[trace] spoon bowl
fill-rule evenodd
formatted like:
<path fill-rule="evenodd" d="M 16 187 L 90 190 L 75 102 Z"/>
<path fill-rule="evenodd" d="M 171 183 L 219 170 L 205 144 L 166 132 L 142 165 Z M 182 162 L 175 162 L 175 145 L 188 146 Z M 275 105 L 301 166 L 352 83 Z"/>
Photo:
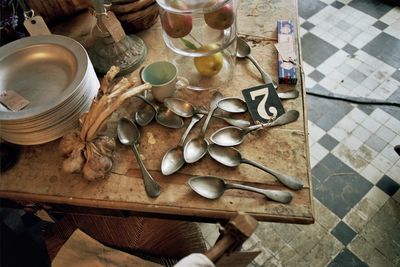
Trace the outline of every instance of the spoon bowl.
<path fill-rule="evenodd" d="M 221 100 L 223 96 L 220 92 L 216 91 L 213 95 L 211 99 L 210 106 L 210 110 L 203 125 L 200 133 L 197 137 L 192 139 L 187 143 L 184 148 L 184 158 L 187 163 L 193 163 L 201 159 L 207 152 L 209 144 L 205 136 L 206 131 L 214 112 L 217 108 L 217 104 L 219 100 Z"/>
<path fill-rule="evenodd" d="M 156 113 L 156 121 L 160 124 L 166 127 L 175 129 L 182 128 L 184 124 L 184 123 L 183 119 L 172 112 L 172 111 L 165 107 L 159 107 L 158 111 Z"/>
<path fill-rule="evenodd" d="M 289 192 L 274 190 L 268 190 L 250 186 L 240 184 L 230 183 L 225 182 L 224 179 L 218 177 L 212 176 L 197 176 L 189 179 L 189 186 L 198 194 L 208 199 L 214 200 L 222 196 L 225 190 L 232 189 L 236 189 L 249 191 L 261 194 L 271 200 L 282 203 L 289 203 L 292 199 L 292 194 Z"/>
<path fill-rule="evenodd" d="M 133 122 L 126 118 L 122 118 L 118 121 L 117 128 L 117 134 L 119 139 L 122 144 L 130 146 L 138 162 L 142 175 L 146 192 L 148 196 L 154 198 L 160 195 L 161 190 L 159 185 L 147 170 L 141 158 L 138 150 L 136 146 L 140 138 L 140 132 L 136 125 Z"/>
<path fill-rule="evenodd" d="M 121 118 L 118 123 L 117 128 L 117 134 L 120 142 L 125 145 L 133 145 L 137 143 L 140 138 L 140 132 L 137 126 L 129 120 L 125 118 Z"/>
<path fill-rule="evenodd" d="M 183 149 L 183 145 L 186 138 L 189 133 L 196 123 L 201 120 L 204 115 L 202 114 L 195 114 L 192 118 L 192 120 L 183 134 L 178 144 L 173 148 L 167 151 L 162 160 L 161 165 L 161 170 L 164 175 L 170 175 L 174 173 L 180 169 L 184 164 L 185 162 Z"/>
<path fill-rule="evenodd" d="M 186 144 L 184 148 L 184 158 L 187 163 L 193 163 L 199 160 L 207 153 L 207 149 L 209 144 L 207 140 L 202 136 L 200 136 L 193 139 L 192 139 L 187 143 Z"/>
<path fill-rule="evenodd" d="M 225 190 L 225 183 L 223 179 L 217 177 L 209 176 L 196 176 L 198 177 L 193 177 L 189 180 L 189 184 L 192 189 L 197 193 L 202 196 L 209 199 L 216 199 L 223 195 L 223 194 Z"/>
<path fill-rule="evenodd" d="M 247 111 L 247 107 L 246 102 L 245 103 L 242 99 L 235 97 L 226 97 L 228 98 L 221 99 L 217 104 L 219 108 L 228 112 L 233 113 L 242 113 Z"/>
<path fill-rule="evenodd" d="M 221 146 L 234 146 L 238 145 L 242 143 L 247 133 L 246 132 L 243 128 L 230 126 L 218 130 L 210 136 L 210 138 L 212 142 Z"/>
<path fill-rule="evenodd" d="M 245 58 L 249 55 L 251 54 L 251 48 L 247 43 L 246 41 L 241 38 L 238 37 L 237 40 L 237 48 L 236 57 L 241 58 Z"/>
<path fill-rule="evenodd" d="M 193 105 L 187 101 L 177 98 L 168 98 L 164 100 L 164 102 L 165 106 L 176 114 L 182 117 L 189 118 L 187 117 L 191 117 L 196 113 L 201 113 L 199 112 L 195 112 L 197 111 Z"/>
<path fill-rule="evenodd" d="M 174 173 L 180 169 L 185 163 L 185 161 L 183 151 L 183 147 L 181 146 L 176 146 L 176 147 L 169 149 L 164 156 L 162 160 L 161 169 L 163 175 L 170 175 Z"/>
<path fill-rule="evenodd" d="M 146 104 L 142 109 L 138 110 L 135 114 L 135 120 L 138 125 L 143 127 L 144 126 L 148 125 L 154 118 L 156 113 L 155 111 L 150 105 Z"/>

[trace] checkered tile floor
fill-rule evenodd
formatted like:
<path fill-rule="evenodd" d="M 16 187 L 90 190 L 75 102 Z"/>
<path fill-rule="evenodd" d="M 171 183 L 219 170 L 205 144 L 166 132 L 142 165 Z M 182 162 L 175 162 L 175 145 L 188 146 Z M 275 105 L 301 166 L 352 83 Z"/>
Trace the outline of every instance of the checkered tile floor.
<path fill-rule="evenodd" d="M 394 150 L 394 145 L 400 145 L 400 108 L 385 106 L 357 105 L 346 102 L 308 96 L 309 132 L 316 223 L 310 226 L 261 223 L 255 234 L 245 243 L 244 250 L 261 250 L 262 254 L 253 262 L 252 266 L 400 266 L 400 157 Z M 348 96 L 378 99 L 383 101 L 400 102 L 400 8 L 388 4 L 381 0 L 299 0 L 299 8 L 302 49 L 306 79 L 305 83 L 308 90 L 320 93 L 333 93 Z"/>

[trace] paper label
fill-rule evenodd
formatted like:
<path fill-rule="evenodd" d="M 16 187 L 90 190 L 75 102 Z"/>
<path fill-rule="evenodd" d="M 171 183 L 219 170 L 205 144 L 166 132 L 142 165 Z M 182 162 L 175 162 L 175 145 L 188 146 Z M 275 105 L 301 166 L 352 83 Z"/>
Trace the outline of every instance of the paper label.
<path fill-rule="evenodd" d="M 51 35 L 51 33 L 42 17 L 40 16 L 33 16 L 33 17 L 25 19 L 24 23 L 24 26 L 31 36 L 44 35 Z"/>
<path fill-rule="evenodd" d="M 12 90 L 9 90 L 0 94 L 0 102 L 6 106 L 9 109 L 13 111 L 18 111 L 22 109 L 27 106 L 30 102 L 26 99 L 20 95 L 16 92 Z"/>
<path fill-rule="evenodd" d="M 288 42 L 279 42 L 281 43 L 276 43 L 274 44 L 277 50 L 284 61 L 293 62 L 291 61 L 296 61 L 296 54 L 293 48 L 293 44 L 292 44 Z"/>
<path fill-rule="evenodd" d="M 278 96 L 276 91 L 271 83 L 253 87 L 242 90 L 242 95 L 243 95 L 247 105 L 250 113 L 253 119 L 254 123 L 260 123 L 258 122 L 266 123 L 271 121 L 275 119 L 285 113 L 283 106 Z"/>
<path fill-rule="evenodd" d="M 102 22 L 103 24 L 111 35 L 113 39 L 116 43 L 122 40 L 125 36 L 125 32 L 120 23 L 113 12 L 107 12 L 107 14 L 102 16 L 101 17 Z"/>

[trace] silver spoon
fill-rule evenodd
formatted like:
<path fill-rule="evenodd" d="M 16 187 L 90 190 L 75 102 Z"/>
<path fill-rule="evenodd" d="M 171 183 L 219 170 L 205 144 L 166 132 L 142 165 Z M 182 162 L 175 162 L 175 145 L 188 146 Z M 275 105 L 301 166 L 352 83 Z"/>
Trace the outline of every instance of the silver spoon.
<path fill-rule="evenodd" d="M 292 90 L 284 92 L 277 92 L 278 97 L 283 100 L 288 99 L 294 99 L 298 97 L 299 95 L 299 91 L 294 89 L 295 90 Z"/>
<path fill-rule="evenodd" d="M 136 145 L 140 138 L 140 132 L 136 125 L 133 122 L 126 118 L 121 118 L 118 122 L 117 129 L 118 137 L 121 143 L 125 145 L 129 145 L 134 153 L 137 160 L 142 173 L 145 189 L 148 196 L 153 198 L 158 197 L 161 191 L 159 185 L 147 170 L 141 158 Z"/>
<path fill-rule="evenodd" d="M 210 140 L 214 143 L 221 146 L 235 146 L 240 144 L 243 142 L 245 135 L 251 132 L 262 128 L 278 126 L 287 124 L 293 122 L 297 120 L 299 116 L 299 112 L 295 110 L 290 110 L 279 117 L 275 120 L 269 123 L 259 124 L 253 125 L 246 128 L 242 128 L 231 126 L 225 127 L 218 130 L 210 136 Z"/>
<path fill-rule="evenodd" d="M 184 149 L 184 158 L 187 163 L 193 163 L 199 160 L 207 153 L 208 145 L 209 143 L 205 137 L 205 133 L 207 129 L 208 125 L 215 110 L 216 110 L 218 101 L 223 98 L 222 94 L 217 91 L 213 94 L 210 105 L 210 111 L 203 125 L 200 133 L 197 137 L 192 139 L 185 144 Z"/>
<path fill-rule="evenodd" d="M 213 144 L 208 146 L 208 151 L 211 157 L 222 164 L 229 167 L 237 167 L 242 163 L 251 165 L 260 169 L 270 174 L 276 178 L 280 182 L 289 188 L 295 190 L 299 190 L 303 187 L 303 183 L 296 178 L 295 177 L 280 173 L 263 165 L 251 160 L 243 158 L 239 150 L 231 147 L 223 147 Z"/>
<path fill-rule="evenodd" d="M 142 127 L 147 125 L 154 119 L 156 112 L 153 108 L 153 107 L 146 103 L 144 107 L 136 112 L 135 115 L 135 120 L 138 125 L 142 126 Z"/>
<path fill-rule="evenodd" d="M 237 48 L 236 57 L 241 58 L 245 58 L 247 57 L 256 67 L 260 73 L 264 82 L 264 83 L 269 84 L 267 83 L 272 83 L 275 89 L 277 89 L 277 84 L 273 81 L 271 77 L 259 64 L 254 58 L 251 54 L 251 50 L 250 46 L 246 43 L 246 41 L 241 38 L 237 37 Z"/>
<path fill-rule="evenodd" d="M 228 112 L 235 113 L 242 113 L 247 111 L 247 107 L 246 102 L 245 102 L 241 99 L 237 97 L 228 97 L 221 99 L 217 104 L 219 108 Z"/>
<path fill-rule="evenodd" d="M 190 123 L 185 131 L 182 136 L 178 144 L 174 147 L 168 150 L 164 156 L 162 160 L 161 166 L 161 170 L 164 175 L 170 175 L 174 173 L 180 169 L 184 164 L 185 162 L 183 152 L 183 145 L 186 138 L 189 133 L 193 127 L 204 115 L 202 114 L 195 114 L 192 118 Z"/>
<path fill-rule="evenodd" d="M 193 106 L 192 104 L 185 100 L 177 98 L 166 98 L 164 101 L 165 106 L 173 112 L 178 115 L 182 117 L 191 117 L 195 114 L 201 114 L 208 115 L 208 111 L 198 107 Z M 221 119 L 225 121 L 231 125 L 236 126 L 241 128 L 250 126 L 250 122 L 245 120 L 238 119 L 234 119 L 229 117 L 216 114 L 213 114 L 213 117 L 216 117 Z"/>
<path fill-rule="evenodd" d="M 272 84 L 276 90 L 278 86 L 275 81 L 273 81 L 271 77 L 259 64 L 254 58 L 251 54 L 251 50 L 250 46 L 246 43 L 246 41 L 241 38 L 237 37 L 237 50 L 236 57 L 241 58 L 245 58 L 247 57 L 254 64 L 261 74 L 263 80 L 265 84 L 272 83 Z M 278 97 L 282 99 L 293 99 L 298 97 L 300 93 L 296 90 L 292 90 L 287 92 L 278 93 Z"/>
<path fill-rule="evenodd" d="M 289 203 L 292 199 L 292 195 L 290 192 L 274 190 L 268 190 L 240 184 L 230 183 L 225 182 L 222 178 L 211 176 L 198 176 L 196 177 L 192 177 L 189 181 L 189 185 L 195 192 L 204 197 L 210 199 L 216 199 L 223 195 L 224 191 L 230 189 L 236 189 L 249 191 L 258 193 L 262 194 L 269 199 L 277 202 L 284 203 Z"/>
<path fill-rule="evenodd" d="M 143 127 L 144 126 L 148 125 L 153 119 L 154 118 L 156 113 L 155 109 L 153 109 L 153 107 L 145 102 L 145 103 L 144 107 L 139 110 L 135 113 L 135 120 L 138 125 Z M 148 93 L 146 89 L 144 92 L 144 98 L 148 99 Z M 140 71 L 144 70 L 143 69 L 143 66 L 142 68 Z"/>
<path fill-rule="evenodd" d="M 157 122 L 162 125 L 169 128 L 182 128 L 184 124 L 183 119 L 169 110 L 168 108 L 164 107 L 160 107 L 147 99 L 140 95 L 136 96 L 140 98 L 154 109 L 155 113 L 155 117 Z"/>

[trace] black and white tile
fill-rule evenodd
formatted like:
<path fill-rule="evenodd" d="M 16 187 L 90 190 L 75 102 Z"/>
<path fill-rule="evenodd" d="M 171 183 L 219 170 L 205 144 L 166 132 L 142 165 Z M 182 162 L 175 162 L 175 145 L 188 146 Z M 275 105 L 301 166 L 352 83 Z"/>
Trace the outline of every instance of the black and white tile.
<path fill-rule="evenodd" d="M 336 256 L 321 266 L 398 266 L 400 259 L 399 234 L 392 236 L 394 229 L 399 226 L 400 218 L 399 190 L 400 178 L 400 157 L 394 150 L 394 146 L 400 145 L 400 108 L 383 106 L 368 106 L 351 104 L 341 101 L 321 99 L 309 95 L 308 100 L 311 163 L 312 167 L 314 198 L 336 216 L 338 223 L 327 231 L 344 245 Z M 400 102 L 400 7 L 390 6 L 383 1 L 373 0 L 359 0 L 347 1 L 313 0 L 313 6 L 322 8 L 314 8 L 314 14 L 309 10 L 301 25 L 301 31 L 304 66 L 306 77 L 306 87 L 310 90 L 323 93 L 331 93 L 353 97 L 367 98 L 385 101 Z M 383 228 L 375 221 L 390 218 L 393 228 Z M 371 250 L 370 254 L 362 252 L 362 243 Z"/>
<path fill-rule="evenodd" d="M 394 147 L 400 144 L 400 108 L 381 105 L 358 105 L 347 102 L 307 96 L 309 139 L 316 221 L 314 225 L 306 226 L 287 226 L 287 231 L 277 231 L 277 224 L 262 222 L 257 237 L 263 251 L 262 255 L 254 262 L 254 266 L 400 266 L 400 156 L 394 151 Z M 299 0 L 300 30 L 306 90 L 322 93 L 400 103 L 400 7 L 391 5 L 384 0 Z M 289 231 L 297 241 L 287 239 Z"/>

